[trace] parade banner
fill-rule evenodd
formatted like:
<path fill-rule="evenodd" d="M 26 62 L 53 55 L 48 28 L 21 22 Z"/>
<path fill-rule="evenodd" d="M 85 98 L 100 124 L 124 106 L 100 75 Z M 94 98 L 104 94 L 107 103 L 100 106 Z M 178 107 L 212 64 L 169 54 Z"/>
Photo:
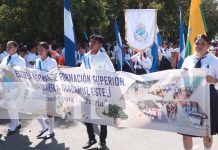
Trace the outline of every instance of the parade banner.
<path fill-rule="evenodd" d="M 138 76 L 133 74 L 122 72 L 111 73 L 113 72 L 87 70 L 79 68 L 65 68 L 53 70 L 48 72 L 18 67 L 9 68 L 5 66 L 0 66 L 0 107 L 8 109 L 13 109 L 25 114 L 34 115 L 51 115 L 79 121 L 112 126 L 117 127 L 150 129 L 175 132 L 185 134 L 200 136 L 210 135 L 210 114 L 209 85 L 205 82 L 206 70 L 201 69 L 187 70 L 170 70 Z"/>
<path fill-rule="evenodd" d="M 126 35 L 126 39 L 129 46 L 135 49 L 142 51 L 147 49 L 151 47 L 155 41 L 156 30 L 157 24 L 157 11 L 154 9 L 128 9 L 126 10 L 125 11 L 125 17 Z"/>

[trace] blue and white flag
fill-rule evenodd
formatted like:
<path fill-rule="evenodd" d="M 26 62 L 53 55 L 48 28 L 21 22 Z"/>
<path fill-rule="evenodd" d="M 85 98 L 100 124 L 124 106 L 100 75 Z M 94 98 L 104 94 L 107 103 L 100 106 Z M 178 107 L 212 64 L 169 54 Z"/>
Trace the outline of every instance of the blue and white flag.
<path fill-rule="evenodd" d="M 185 52 L 186 48 L 185 43 L 184 28 L 183 22 L 182 11 L 180 8 L 180 48 L 179 46 L 180 51 L 179 60 L 177 66 L 178 70 L 179 69 L 181 68 L 185 58 Z"/>
<path fill-rule="evenodd" d="M 122 71 L 122 68 L 124 64 L 124 53 L 122 45 L 122 41 L 120 33 L 118 24 L 116 18 L 115 19 L 115 25 L 114 23 L 115 29 L 115 34 L 117 46 L 116 53 L 116 61 L 117 69 L 118 71 Z"/>
<path fill-rule="evenodd" d="M 153 47 L 152 46 L 154 42 L 156 33 L 157 15 L 157 11 L 154 9 L 129 9 L 125 10 L 125 19 L 126 39 L 129 46 L 140 51 L 143 51 L 151 47 Z"/>
<path fill-rule="evenodd" d="M 76 50 L 76 46 L 74 30 L 70 8 L 70 0 L 64 0 L 64 35 L 65 51 L 65 64 L 66 66 L 70 66 L 72 67 L 76 66 L 76 58 L 75 54 Z"/>
<path fill-rule="evenodd" d="M 161 39 L 161 35 L 158 26 L 156 29 L 156 34 L 157 32 L 156 36 L 155 41 L 151 49 L 151 54 L 153 59 L 152 62 L 152 66 L 150 70 L 150 72 L 156 72 L 158 69 L 158 58 L 159 60 L 158 51 L 158 46 L 161 45 L 162 41 Z"/>

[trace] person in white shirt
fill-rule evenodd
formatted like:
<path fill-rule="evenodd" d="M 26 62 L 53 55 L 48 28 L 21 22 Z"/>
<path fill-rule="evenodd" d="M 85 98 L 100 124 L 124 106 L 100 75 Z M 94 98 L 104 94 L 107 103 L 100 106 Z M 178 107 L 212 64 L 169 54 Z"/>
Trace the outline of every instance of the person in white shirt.
<path fill-rule="evenodd" d="M 159 66 L 158 70 L 161 71 L 165 70 L 172 69 L 171 54 L 172 56 L 171 51 L 173 49 L 168 49 L 168 44 L 167 42 L 163 42 L 162 48 L 161 46 L 160 49 L 161 53 L 159 53 Z"/>
<path fill-rule="evenodd" d="M 39 58 L 36 59 L 36 64 L 35 62 L 34 68 L 37 69 L 48 72 L 53 69 L 56 69 L 57 67 L 57 61 L 50 57 L 50 54 L 49 47 L 48 43 L 44 42 L 40 42 L 38 45 L 37 49 L 38 49 Z M 48 131 L 49 133 L 43 138 L 48 139 L 53 138 L 55 136 L 54 129 L 54 116 L 53 116 L 48 112 L 52 111 L 47 107 L 48 110 L 47 111 L 48 120 L 49 124 L 47 125 L 43 116 L 41 115 L 38 120 L 40 124 L 42 129 L 38 135 L 36 136 L 39 138 L 46 132 Z M 50 106 L 48 107 L 52 109 L 54 109 L 50 107 Z"/>
<path fill-rule="evenodd" d="M 20 56 L 25 59 L 26 55 L 27 55 L 27 51 L 26 46 L 25 48 L 24 46 L 20 48 L 18 52 L 19 56 Z"/>
<path fill-rule="evenodd" d="M 18 43 L 14 41 L 9 41 L 7 44 L 6 48 L 9 55 L 5 57 L 1 63 L 1 65 L 6 65 L 11 67 L 16 66 L 26 67 L 26 63 L 24 59 L 17 54 L 19 47 Z M 14 134 L 18 132 L 21 127 L 21 124 L 20 124 L 18 112 L 16 110 L 16 106 L 13 106 L 15 107 L 9 110 L 8 111 L 11 122 L 10 123 L 8 131 L 8 135 Z"/>
<path fill-rule="evenodd" d="M 25 59 L 27 63 L 27 67 L 30 68 L 34 68 L 34 66 L 35 62 L 38 57 L 36 54 L 37 50 L 37 43 L 33 42 L 29 43 L 27 47 L 28 51 L 27 56 L 26 54 Z"/>
<path fill-rule="evenodd" d="M 210 107 L 211 135 L 213 135 L 218 134 L 218 121 L 217 123 L 218 117 L 218 102 L 217 104 L 218 97 L 216 89 L 214 88 L 214 84 L 218 82 L 218 67 L 217 69 L 218 63 L 218 59 L 214 56 L 208 52 L 209 45 L 209 41 L 207 37 L 207 36 L 201 34 L 196 37 L 195 42 L 195 46 L 196 54 L 190 56 L 185 59 L 182 68 L 185 70 L 196 68 L 207 68 L 208 70 L 208 74 L 206 78 L 207 82 L 211 83 L 210 84 Z M 192 137 L 194 136 L 190 135 L 183 135 L 183 141 L 185 150 L 191 150 L 193 146 Z M 212 146 L 213 141 L 212 137 L 203 137 L 203 141 L 205 149 L 206 150 L 210 150 Z"/>
<path fill-rule="evenodd" d="M 149 71 L 152 65 L 152 62 L 150 58 L 146 56 L 147 55 L 143 52 L 145 51 L 142 51 L 132 56 L 131 59 L 135 64 L 134 63 L 134 68 L 136 72 L 137 75 L 140 75 L 149 73 Z"/>
<path fill-rule="evenodd" d="M 131 60 L 131 56 L 129 52 L 129 48 L 128 47 L 124 47 L 124 62 L 123 71 L 130 72 L 131 73 L 132 71 L 131 67 L 132 69 Z"/>
<path fill-rule="evenodd" d="M 172 53 L 171 55 L 171 53 L 173 49 L 174 48 L 171 48 L 167 42 L 164 42 L 163 44 L 162 51 L 163 55 L 168 59 L 170 60 L 171 58 Z"/>
<path fill-rule="evenodd" d="M 89 45 L 91 49 L 91 51 L 90 51 L 86 54 L 85 55 L 81 65 L 81 68 L 83 68 L 95 70 L 103 70 L 113 72 L 115 72 L 115 70 L 111 61 L 109 57 L 104 53 L 100 51 L 101 46 L 102 48 L 103 41 L 103 37 L 99 35 L 98 35 L 91 36 L 91 37 Z M 86 125 L 89 138 L 89 140 L 83 147 L 83 149 L 87 149 L 89 148 L 97 142 L 95 138 L 93 124 L 89 123 L 85 123 L 85 125 Z M 107 127 L 108 126 L 102 125 L 101 125 L 100 137 L 100 141 L 98 145 L 98 149 L 102 149 L 106 148 Z"/>
<path fill-rule="evenodd" d="M 6 50 L 4 51 L 0 54 L 0 64 L 4 58 L 9 55 L 7 51 Z"/>
<path fill-rule="evenodd" d="M 79 67 L 81 65 L 84 58 L 84 56 L 87 52 L 88 51 L 87 44 L 86 43 L 82 43 L 79 48 L 77 62 L 77 66 Z"/>

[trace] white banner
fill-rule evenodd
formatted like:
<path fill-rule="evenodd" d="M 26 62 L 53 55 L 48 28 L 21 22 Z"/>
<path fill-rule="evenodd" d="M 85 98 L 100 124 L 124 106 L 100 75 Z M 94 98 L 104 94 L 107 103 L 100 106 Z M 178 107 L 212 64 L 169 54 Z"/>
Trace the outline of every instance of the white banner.
<path fill-rule="evenodd" d="M 65 68 L 51 71 L 49 73 L 31 69 L 16 67 L 12 68 L 4 67 L 0 67 L 0 107 L 8 109 L 14 109 L 22 113 L 36 115 L 47 114 L 66 117 L 69 119 L 75 119 L 80 121 L 113 126 L 118 127 L 131 127 L 167 131 L 200 136 L 210 135 L 210 110 L 209 91 L 209 85 L 205 82 L 206 71 L 199 69 L 186 71 L 180 70 L 173 70 L 165 71 L 138 76 L 133 74 L 122 72 L 113 73 L 104 71 L 99 71 L 87 70 L 79 68 Z M 1 115 L 0 117 L 5 117 Z"/>
<path fill-rule="evenodd" d="M 126 35 L 126 39 L 128 43 L 129 46 L 133 48 L 141 51 L 150 48 L 153 44 L 155 40 L 156 31 L 157 21 L 157 11 L 154 9 L 129 9 L 125 10 L 125 17 Z"/>

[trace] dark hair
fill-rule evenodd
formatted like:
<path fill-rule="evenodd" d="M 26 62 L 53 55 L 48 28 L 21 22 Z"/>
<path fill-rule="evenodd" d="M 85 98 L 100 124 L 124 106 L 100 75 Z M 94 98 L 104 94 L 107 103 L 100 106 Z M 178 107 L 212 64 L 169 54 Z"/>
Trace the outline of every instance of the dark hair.
<path fill-rule="evenodd" d="M 80 43 L 80 48 L 85 49 L 87 49 L 87 47 L 86 43 L 82 43 L 81 45 Z"/>
<path fill-rule="evenodd" d="M 49 48 L 49 44 L 46 42 L 40 42 L 38 45 L 43 47 L 44 48 L 48 50 Z"/>
<path fill-rule="evenodd" d="M 51 45 L 52 50 L 55 50 L 61 47 L 56 43 L 54 43 L 52 44 Z"/>
<path fill-rule="evenodd" d="M 90 36 L 90 40 L 95 40 L 99 42 L 101 44 L 105 43 L 104 42 L 104 37 L 100 36 L 102 35 L 97 35 L 95 34 Z"/>
<path fill-rule="evenodd" d="M 18 52 L 18 53 L 23 52 L 27 53 L 28 49 L 27 51 L 27 48 L 23 46 L 24 47 L 21 47 Z"/>
<path fill-rule="evenodd" d="M 10 41 L 6 44 L 8 45 L 12 45 L 18 49 L 16 50 L 19 50 L 19 46 L 17 42 L 13 41 Z"/>
<path fill-rule="evenodd" d="M 49 50 L 49 44 L 46 42 L 41 42 L 37 45 L 40 46 L 41 46 L 46 49 Z M 46 54 L 50 57 L 51 57 L 51 55 L 50 51 Z"/>
<path fill-rule="evenodd" d="M 203 34 L 199 34 L 195 39 L 194 42 L 195 42 L 200 39 L 202 39 L 208 43 L 209 45 L 210 43 L 210 41 L 207 36 Z"/>
<path fill-rule="evenodd" d="M 30 50 L 34 48 L 35 47 L 37 47 L 37 43 L 34 41 L 30 42 L 27 44 L 27 49 Z"/>

